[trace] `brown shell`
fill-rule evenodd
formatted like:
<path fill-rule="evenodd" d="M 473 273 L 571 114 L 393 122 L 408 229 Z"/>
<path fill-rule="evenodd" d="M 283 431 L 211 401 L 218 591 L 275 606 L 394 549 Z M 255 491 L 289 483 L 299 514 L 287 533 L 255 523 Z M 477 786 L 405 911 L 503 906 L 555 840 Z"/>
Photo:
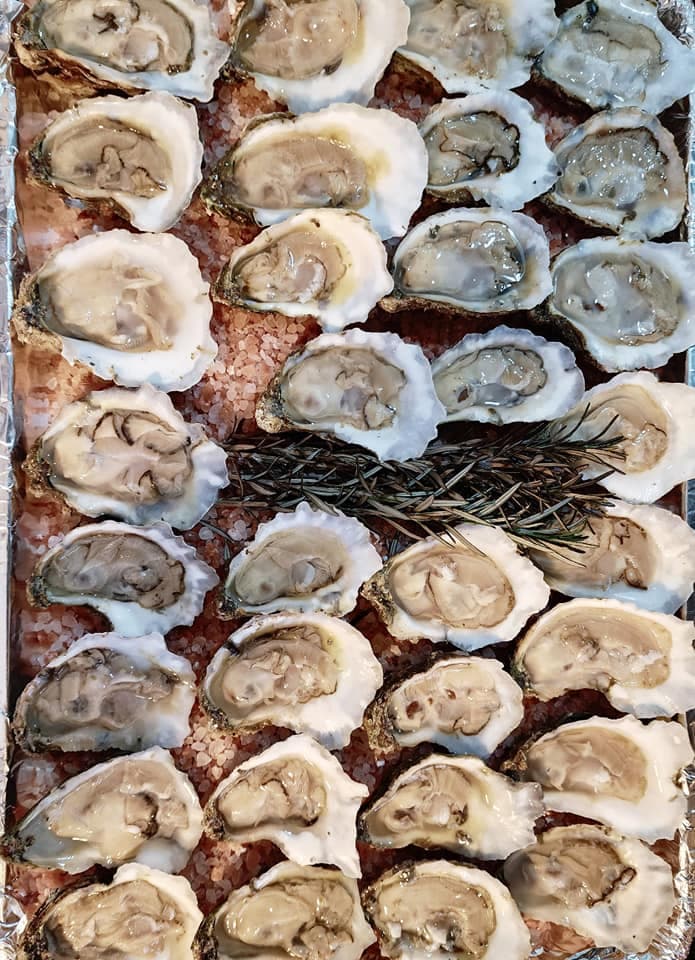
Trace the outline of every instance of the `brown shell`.
<path fill-rule="evenodd" d="M 19 342 L 23 344 L 35 345 L 38 349 L 57 353 L 61 352 L 62 346 L 61 338 L 46 327 L 46 310 L 40 299 L 39 288 L 37 281 L 36 273 L 23 278 L 15 302 L 11 319 L 12 327 Z"/>
<path fill-rule="evenodd" d="M 218 944 L 214 934 L 214 930 L 217 910 L 205 917 L 197 932 L 192 945 L 192 953 L 195 960 L 218 960 Z"/>

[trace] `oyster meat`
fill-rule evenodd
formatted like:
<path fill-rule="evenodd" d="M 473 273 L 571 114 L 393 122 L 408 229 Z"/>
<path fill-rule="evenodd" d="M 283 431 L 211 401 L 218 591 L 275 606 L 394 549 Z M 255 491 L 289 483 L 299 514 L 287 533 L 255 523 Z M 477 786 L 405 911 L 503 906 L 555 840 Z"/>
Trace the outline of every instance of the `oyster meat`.
<path fill-rule="evenodd" d="M 79 101 L 76 106 L 60 114 L 38 137 L 29 151 L 30 174 L 37 180 L 80 200 L 104 202 L 140 231 L 165 231 L 175 224 L 188 205 L 201 179 L 202 148 L 195 109 L 167 93 L 152 92 L 129 98 L 110 96 Z"/>
<path fill-rule="evenodd" d="M 540 571 L 518 552 L 512 540 L 501 529 L 473 524 L 461 524 L 455 528 L 455 533 L 424 539 L 395 556 L 363 586 L 362 593 L 376 609 L 391 634 L 398 638 L 417 640 L 426 637 L 435 642 L 448 642 L 462 650 L 473 650 L 491 643 L 513 640 L 531 616 L 544 608 L 549 600 L 549 590 Z"/>
<path fill-rule="evenodd" d="M 187 423 L 174 407 L 168 395 L 144 383 L 137 391 L 115 388 L 92 392 L 82 399 L 67 405 L 35 444 L 24 466 L 29 482 L 40 490 L 52 490 L 61 495 L 72 508 L 89 517 L 109 515 L 137 525 L 163 520 L 179 529 L 189 529 L 201 519 L 215 502 L 219 491 L 228 481 L 225 451 L 207 438 L 200 425 Z"/>
<path fill-rule="evenodd" d="M 695 707 L 695 626 L 674 616 L 644 611 L 634 605 L 606 599 L 578 599 L 556 606 L 538 619 L 519 642 L 514 658 L 514 671 L 531 693 L 543 700 L 548 700 L 570 690 L 596 689 L 602 691 L 615 709 L 644 718 L 674 716 Z"/>
<path fill-rule="evenodd" d="M 318 613 L 281 613 L 271 616 L 254 618 L 233 634 L 226 645 L 219 649 L 210 663 L 201 687 L 200 698 L 202 705 L 218 726 L 243 733 L 271 724 L 309 735 L 332 751 L 346 746 L 353 732 L 361 723 L 366 708 L 383 682 L 383 671 L 367 639 L 345 621 Z"/>
<path fill-rule="evenodd" d="M 543 833 L 534 844 L 511 855 L 504 867 L 504 879 L 523 915 L 532 920 L 543 921 L 567 927 L 588 938 L 598 947 L 612 947 L 629 954 L 645 952 L 658 930 L 668 919 L 676 903 L 671 868 L 644 843 L 635 839 L 623 837 L 603 827 L 585 824 L 553 828 Z"/>
<path fill-rule="evenodd" d="M 51 869 L 61 869 L 71 874 L 79 873 L 97 864 L 110 867 L 133 861 L 171 873 L 182 871 L 202 834 L 202 813 L 196 792 L 188 778 L 175 767 L 170 754 L 158 746 L 148 750 L 101 763 L 68 780 L 33 807 L 5 839 L 5 850 L 11 858 Z"/>
<path fill-rule="evenodd" d="M 157 633 L 127 639 L 118 634 L 87 634 L 72 644 L 66 653 L 54 659 L 32 679 L 22 692 L 15 708 L 12 729 L 16 743 L 25 751 L 59 750 L 64 751 L 141 750 L 150 746 L 180 747 L 189 732 L 189 717 L 195 698 L 195 676 L 189 661 L 168 651 L 162 635 Z"/>
<path fill-rule="evenodd" d="M 382 239 L 402 236 L 420 202 L 427 180 L 427 151 L 415 124 L 391 111 L 338 103 L 317 112 L 295 117 L 271 115 L 253 121 L 246 129 L 238 143 L 217 165 L 206 180 L 201 196 L 209 208 L 229 216 L 240 214 L 252 218 L 262 226 L 278 223 L 305 209 L 340 208 L 363 214 Z"/>
<path fill-rule="evenodd" d="M 403 461 L 420 456 L 437 434 L 437 424 L 444 419 L 445 411 L 436 394 L 429 364 L 420 346 L 404 342 L 396 333 L 374 333 L 354 329 L 341 334 L 322 334 L 290 356 L 258 402 L 255 419 L 261 428 L 272 433 L 287 429 L 332 434 L 343 440 L 371 450 L 383 461 L 392 460 Z"/>
<path fill-rule="evenodd" d="M 303 212 L 265 230 L 249 244 L 236 248 L 220 275 L 214 289 L 215 296 L 222 301 L 259 311 L 274 311 L 290 317 L 314 316 L 325 331 L 337 332 L 350 325 L 364 322 L 379 300 L 391 292 L 393 281 L 387 269 L 386 251 L 380 239 L 365 218 L 349 211 L 324 209 Z"/>
<path fill-rule="evenodd" d="M 568 412 L 584 393 L 584 378 L 570 349 L 561 343 L 548 341 L 527 331 L 499 325 L 486 334 L 471 333 L 432 362 L 432 374 L 436 391 L 447 412 L 447 421 L 467 420 L 499 424 L 551 420 Z"/>
<path fill-rule="evenodd" d="M 90 606 L 104 615 L 118 634 L 124 637 L 137 637 L 154 632 L 165 634 L 175 626 L 191 626 L 203 607 L 207 592 L 220 582 L 214 570 L 198 558 L 195 550 L 163 523 L 138 528 L 112 520 L 77 527 L 63 537 L 59 543 L 45 552 L 35 567 L 27 588 L 30 602 L 35 606 L 47 607 L 54 603 Z"/>
<path fill-rule="evenodd" d="M 206 833 L 216 839 L 228 840 L 236 844 L 248 843 L 263 839 L 273 841 L 291 861 L 300 865 L 332 864 L 349 877 L 361 877 L 361 869 L 356 847 L 356 817 L 358 809 L 369 792 L 366 786 L 351 779 L 334 756 L 308 736 L 299 734 L 277 743 L 241 764 L 217 786 L 205 809 Z"/>
<path fill-rule="evenodd" d="M 268 960 L 306 957 L 312 960 L 358 960 L 365 949 L 373 943 L 375 938 L 363 915 L 357 883 L 336 870 L 307 866 L 302 867 L 286 861 L 278 864 L 245 886 L 233 891 L 222 906 L 206 918 L 197 935 L 197 955 L 213 960 L 239 960 L 262 956 Z"/>
<path fill-rule="evenodd" d="M 208 284 L 202 279 L 198 262 L 183 242 L 170 234 L 137 235 L 124 230 L 112 230 L 82 238 L 59 249 L 36 273 L 24 279 L 15 306 L 12 323 L 20 341 L 61 353 L 68 362 L 86 365 L 98 376 L 126 387 L 137 387 L 146 382 L 163 391 L 183 391 L 198 382 L 217 354 L 217 346 L 210 334 L 211 307 Z"/>
<path fill-rule="evenodd" d="M 410 845 L 427 848 L 442 848 L 466 857 L 487 860 L 501 859 L 534 841 L 534 823 L 544 812 L 541 788 L 536 784 L 519 784 L 492 770 L 480 758 L 468 756 L 453 757 L 434 754 L 408 768 L 390 782 L 382 796 L 369 802 L 358 821 L 359 836 L 373 845 L 400 849 Z"/>
<path fill-rule="evenodd" d="M 626 237 L 640 239 L 658 237 L 678 227 L 684 214 L 687 190 L 683 163 L 672 135 L 656 118 L 633 108 L 621 108 L 597 114 L 576 128 L 555 147 L 555 155 L 561 170 L 559 178 L 547 196 L 550 203 L 592 225 L 607 229 Z"/>

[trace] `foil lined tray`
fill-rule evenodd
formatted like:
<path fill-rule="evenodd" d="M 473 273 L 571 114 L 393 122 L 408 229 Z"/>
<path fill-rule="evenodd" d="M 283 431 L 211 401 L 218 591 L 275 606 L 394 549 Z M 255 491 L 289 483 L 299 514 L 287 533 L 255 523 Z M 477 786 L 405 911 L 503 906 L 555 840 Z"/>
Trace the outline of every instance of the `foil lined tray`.
<path fill-rule="evenodd" d="M 22 0 L 0 0 L 0 835 L 4 832 L 11 751 L 9 732 L 9 690 L 11 635 L 12 509 L 13 470 L 12 457 L 15 435 L 12 411 L 12 357 L 9 327 L 16 277 L 23 252 L 16 216 L 14 163 L 17 155 L 16 100 L 10 70 L 10 38 L 12 21 L 23 7 Z M 678 901 L 675 916 L 659 933 L 649 952 L 630 956 L 610 949 L 590 949 L 575 955 L 569 960 L 687 960 L 695 937 L 695 764 L 683 772 L 683 788 L 689 800 L 687 817 L 679 832 L 679 869 L 675 879 Z M 19 936 L 27 923 L 22 908 L 10 894 L 5 892 L 6 864 L 0 858 L 0 960 L 14 960 Z M 658 0 L 659 10 L 671 29 L 688 45 L 695 47 L 695 0 Z M 690 98 L 687 122 L 686 167 L 689 192 L 685 226 L 688 242 L 695 253 L 695 99 Z M 682 514 L 695 530 L 695 483 L 695 479 L 682 487 Z M 695 388 L 695 346 L 686 355 L 685 381 Z M 692 742 L 695 747 L 695 710 L 684 719 Z M 695 621 L 695 594 L 683 615 Z M 540 950 L 534 955 L 542 958 L 549 955 Z"/>

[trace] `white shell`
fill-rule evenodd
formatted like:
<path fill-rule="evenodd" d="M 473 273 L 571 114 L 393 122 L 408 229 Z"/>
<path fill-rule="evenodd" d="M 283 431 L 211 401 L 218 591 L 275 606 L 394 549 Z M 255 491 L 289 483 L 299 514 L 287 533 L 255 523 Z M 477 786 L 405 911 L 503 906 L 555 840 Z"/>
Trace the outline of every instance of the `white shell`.
<path fill-rule="evenodd" d="M 326 805 L 315 822 L 304 828 L 273 822 L 261 824 L 234 838 L 236 842 L 248 843 L 264 839 L 273 841 L 291 861 L 300 865 L 329 864 L 335 866 L 348 877 L 357 878 L 362 875 L 356 845 L 356 813 L 369 791 L 366 786 L 351 779 L 334 756 L 309 736 L 299 733 L 275 744 L 236 767 L 230 776 L 220 782 L 210 798 L 207 809 L 215 809 L 216 800 L 246 772 L 274 761 L 297 757 L 312 765 L 320 774 L 326 797 Z"/>
<path fill-rule="evenodd" d="M 428 192 L 445 199 L 458 193 L 467 192 L 473 201 L 484 202 L 490 206 L 513 210 L 521 209 L 525 204 L 549 190 L 558 178 L 559 170 L 554 154 L 546 144 L 544 125 L 536 120 L 531 103 L 516 94 L 506 91 L 494 91 L 455 99 L 446 99 L 431 109 L 419 127 L 423 140 L 441 124 L 466 116 L 482 113 L 495 114 L 518 131 L 518 160 L 515 166 L 507 171 L 483 173 L 464 180 L 445 185 L 428 183 Z"/>
<path fill-rule="evenodd" d="M 485 334 L 470 333 L 432 362 L 432 376 L 440 399 L 447 409 L 447 421 L 466 420 L 499 424 L 550 420 L 567 413 L 584 393 L 584 378 L 571 350 L 562 343 L 546 340 L 527 331 L 500 325 Z M 444 379 L 451 367 L 464 358 L 496 348 L 516 348 L 533 354 L 541 361 L 546 379 L 545 384 L 526 397 L 514 388 L 526 389 L 530 372 L 524 379 L 524 370 L 517 367 L 519 379 L 516 385 L 502 381 L 515 373 L 515 364 L 500 361 L 491 372 L 497 379 L 487 378 L 466 381 L 462 376 L 458 381 L 461 388 L 468 382 L 473 386 L 471 392 L 480 394 L 478 402 L 467 399 L 454 406 L 450 405 L 453 397 L 447 394 Z"/>

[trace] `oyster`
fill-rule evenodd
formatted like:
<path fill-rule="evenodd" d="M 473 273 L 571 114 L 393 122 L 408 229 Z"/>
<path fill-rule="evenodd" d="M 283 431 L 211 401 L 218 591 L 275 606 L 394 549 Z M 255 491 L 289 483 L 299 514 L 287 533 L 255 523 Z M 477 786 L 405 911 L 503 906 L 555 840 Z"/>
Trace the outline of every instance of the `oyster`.
<path fill-rule="evenodd" d="M 370 221 L 375 231 L 384 239 L 403 235 L 418 205 L 427 182 L 427 151 L 414 123 L 388 110 L 373 109 L 351 104 L 334 104 L 315 113 L 294 117 L 271 115 L 252 122 L 246 129 L 237 145 L 219 162 L 207 179 L 202 192 L 203 199 L 209 208 L 229 216 L 241 214 L 264 226 L 278 223 L 303 210 L 336 207 L 360 213 Z"/>
<path fill-rule="evenodd" d="M 217 786 L 205 809 L 206 832 L 215 839 L 229 840 L 238 844 L 264 839 L 272 840 L 293 863 L 305 866 L 319 863 L 335 865 L 348 877 L 361 877 L 361 871 L 356 846 L 356 816 L 358 808 L 369 792 L 368 787 L 349 778 L 334 756 L 307 735 L 296 735 L 274 745 L 241 764 Z"/>
<path fill-rule="evenodd" d="M 196 942 L 196 955 L 210 960 L 261 957 L 271 960 L 287 958 L 309 957 L 313 960 L 358 960 L 365 949 L 373 943 L 375 938 L 363 915 L 357 883 L 336 870 L 306 866 L 302 867 L 286 861 L 278 864 L 245 886 L 233 891 L 222 906 L 206 918 L 199 930 Z"/>
<path fill-rule="evenodd" d="M 462 650 L 473 650 L 491 643 L 513 640 L 531 616 L 544 608 L 549 600 L 549 590 L 540 571 L 528 560 L 519 554 L 512 540 L 500 529 L 473 524 L 461 524 L 451 533 L 422 540 L 395 556 L 363 586 L 362 593 L 377 610 L 386 627 L 394 637 L 415 640 L 426 637 L 435 642 L 448 642 Z"/>
<path fill-rule="evenodd" d="M 371 310 L 381 298 L 392 291 L 393 281 L 386 267 L 386 250 L 367 220 L 355 213 L 339 210 L 316 210 L 303 212 L 265 230 L 249 244 L 236 248 L 219 277 L 214 289 L 215 296 L 223 301 L 259 311 L 273 311 L 292 317 L 315 316 L 324 330 L 335 333 L 354 323 L 363 323 Z"/>
<path fill-rule="evenodd" d="M 586 477 L 597 477 L 600 484 L 612 494 L 630 501 L 651 503 L 665 495 L 677 484 L 695 477 L 695 442 L 690 427 L 695 417 L 695 388 L 678 383 L 660 382 L 652 373 L 640 372 L 620 374 L 588 391 L 576 408 L 567 415 L 564 421 L 572 430 L 572 438 L 589 440 L 598 436 L 604 439 L 622 438 L 615 447 L 602 451 L 602 460 L 616 469 L 607 475 L 605 464 L 588 464 L 582 475 Z"/>
<path fill-rule="evenodd" d="M 200 698 L 203 707 L 220 727 L 246 732 L 271 724 L 309 735 L 331 750 L 346 747 L 353 731 L 361 724 L 364 711 L 383 681 L 382 669 L 367 639 L 345 621 L 318 613 L 282 613 L 251 620 L 231 636 L 227 645 L 219 649 L 211 661 L 202 684 Z"/>
<path fill-rule="evenodd" d="M 74 509 L 88 516 L 110 515 L 135 524 L 164 520 L 179 529 L 189 529 L 201 519 L 215 502 L 219 491 L 228 481 L 225 451 L 207 438 L 200 425 L 187 423 L 174 407 L 168 395 L 146 384 L 134 391 L 116 388 L 92 392 L 82 399 L 67 405 L 35 444 L 25 464 L 25 471 L 31 484 L 38 488 L 55 490 Z"/>
<path fill-rule="evenodd" d="M 471 333 L 432 362 L 432 374 L 436 391 L 447 412 L 447 421 L 470 420 L 497 424 L 549 420 L 568 412 L 584 393 L 584 378 L 576 363 L 575 355 L 564 344 L 547 341 L 526 331 L 500 325 L 486 334 Z"/>
<path fill-rule="evenodd" d="M 463 856 L 486 860 L 501 859 L 533 841 L 535 821 L 544 813 L 541 789 L 537 784 L 519 784 L 492 770 L 476 757 L 467 756 L 453 757 L 434 754 L 414 764 L 392 780 L 381 797 L 371 801 L 359 817 L 358 828 L 360 838 L 374 845 L 398 849 L 411 845 L 427 848 L 443 848 Z"/>
<path fill-rule="evenodd" d="M 342 514 L 312 509 L 307 502 L 301 502 L 293 513 L 280 513 L 271 521 L 259 525 L 254 540 L 232 560 L 220 604 L 222 616 L 237 616 L 284 611 L 308 612 L 319 611 L 343 616 L 354 608 L 360 586 L 366 578 L 381 567 L 380 556 L 371 543 L 369 531 L 358 521 Z"/>
<path fill-rule="evenodd" d="M 193 960 L 192 946 L 196 931 L 203 917 L 188 881 L 139 864 L 127 864 L 120 867 L 109 884 L 94 883 L 63 888 L 48 899 L 33 916 L 19 944 L 18 960 L 102 960 L 106 957 L 150 957 L 157 960 Z"/>
<path fill-rule="evenodd" d="M 196 792 L 188 778 L 175 767 L 170 754 L 158 746 L 148 750 L 101 763 L 66 781 L 33 807 L 5 839 L 5 849 L 11 858 L 51 869 L 61 869 L 74 875 L 98 864 L 110 867 L 133 861 L 171 873 L 182 871 L 202 834 L 202 813 Z"/>
<path fill-rule="evenodd" d="M 154 632 L 165 634 L 175 626 L 191 626 L 203 607 L 207 592 L 220 582 L 214 570 L 198 558 L 195 550 L 174 534 L 169 526 L 162 523 L 141 527 L 110 521 L 77 527 L 64 536 L 60 542 L 45 552 L 35 567 L 27 588 L 30 602 L 35 606 L 47 607 L 54 603 L 90 606 L 104 615 L 122 637 L 137 637 Z"/>
<path fill-rule="evenodd" d="M 272 433 L 287 429 L 333 434 L 343 440 L 371 450 L 383 461 L 392 460 L 403 461 L 420 456 L 437 433 L 437 424 L 444 419 L 445 411 L 435 393 L 430 367 L 421 348 L 405 342 L 396 333 L 374 333 L 353 329 L 343 334 L 322 334 L 290 356 L 258 402 L 255 419 L 261 428 Z"/>
<path fill-rule="evenodd" d="M 552 554 L 533 550 L 532 559 L 543 571 L 549 586 L 570 597 L 605 597 L 634 603 L 643 609 L 672 614 L 687 602 L 695 584 L 695 533 L 683 519 L 668 510 L 650 505 L 634 505 L 615 500 L 606 507 L 604 516 L 591 519 L 586 544 L 569 547 L 556 547 Z"/>
<path fill-rule="evenodd" d="M 497 660 L 478 657 L 467 657 L 458 655 L 441 656 L 433 660 L 426 668 L 397 681 L 379 692 L 365 718 L 365 723 L 371 746 L 376 752 L 387 752 L 394 747 L 409 747 L 428 742 L 440 745 L 455 754 L 471 754 L 486 758 L 523 720 L 522 691 Z"/>
<path fill-rule="evenodd" d="M 169 653 L 161 633 L 127 639 L 118 634 L 87 634 L 72 644 L 66 653 L 54 659 L 31 680 L 18 699 L 12 726 L 15 741 L 24 751 L 137 750 L 153 746 L 180 747 L 189 732 L 189 717 L 195 698 L 195 675 L 187 659 Z"/>
<path fill-rule="evenodd" d="M 542 700 L 548 700 L 569 690 L 596 689 L 602 691 L 616 709 L 646 718 L 684 713 L 695 706 L 695 625 L 677 617 L 644 611 L 633 605 L 605 599 L 577 599 L 557 606 L 539 618 L 518 644 L 514 661 L 515 672 L 530 691 Z"/>
<path fill-rule="evenodd" d="M 491 206 L 517 210 L 552 187 L 560 172 L 553 153 L 546 144 L 544 125 L 535 120 L 532 106 L 526 100 L 511 92 L 495 91 L 456 99 L 447 99 L 434 107 L 420 124 L 420 131 L 428 150 L 429 166 L 428 192 L 450 202 L 484 202 Z"/>
<path fill-rule="evenodd" d="M 688 801 L 679 782 L 682 769 L 693 761 L 693 752 L 685 729 L 680 723 L 655 720 L 643 725 L 634 715 L 615 720 L 596 717 L 563 725 L 522 749 L 516 759 L 505 765 L 519 770 L 522 778 L 541 784 L 547 810 L 567 812 L 601 822 L 624 834 L 638 837 L 650 843 L 662 838 L 672 838 L 685 816 Z"/>
<path fill-rule="evenodd" d="M 376 930 L 382 955 L 397 960 L 446 960 L 525 960 L 532 953 L 529 932 L 506 887 L 485 871 L 446 860 L 427 860 L 398 866 L 381 875 L 363 894 L 365 912 Z"/>
<path fill-rule="evenodd" d="M 400 55 L 432 74 L 448 93 L 477 93 L 492 89 L 511 89 L 522 85 L 529 79 L 532 62 L 554 36 L 559 26 L 551 0 L 435 0 L 406 0 L 411 13 L 407 44 L 399 50 Z"/>
<path fill-rule="evenodd" d="M 135 89 L 163 90 L 187 98 L 208 101 L 212 98 L 214 83 L 229 54 L 229 45 L 217 39 L 208 3 L 192 0 L 40 0 L 20 17 L 15 32 L 15 48 L 22 64 L 37 73 L 56 72 L 63 85 L 75 76 L 85 93 L 92 87 L 131 91 Z"/>
<path fill-rule="evenodd" d="M 578 99 L 595 109 L 618 106 L 637 107 L 656 115 L 694 90 L 695 54 L 673 36 L 660 20 L 656 4 L 650 0 L 585 0 L 565 12 L 561 17 L 559 31 L 546 47 L 538 63 L 540 73 L 570 96 Z"/>
<path fill-rule="evenodd" d="M 283 0 L 230 0 L 230 7 L 235 18 L 231 63 L 238 72 L 251 75 L 257 88 L 266 91 L 273 100 L 283 102 L 296 114 L 316 110 L 337 102 L 368 103 L 396 48 L 407 42 L 409 12 L 404 0 L 301 0 L 297 3 L 287 3 Z"/>
<path fill-rule="evenodd" d="M 175 224 L 188 205 L 201 179 L 202 148 L 195 109 L 167 93 L 152 92 L 129 98 L 110 96 L 79 101 L 76 106 L 60 114 L 41 134 L 31 147 L 29 154 L 30 173 L 37 180 L 80 200 L 105 202 L 140 231 L 164 231 Z"/>
<path fill-rule="evenodd" d="M 683 163 L 671 133 L 655 118 L 631 107 L 598 113 L 576 128 L 555 147 L 555 155 L 561 169 L 560 177 L 546 197 L 555 206 L 568 211 L 587 223 L 619 233 L 626 237 L 640 239 L 658 237 L 676 228 L 683 217 L 686 200 L 686 183 Z"/>
<path fill-rule="evenodd" d="M 382 306 L 390 311 L 417 307 L 491 315 L 531 309 L 546 299 L 552 289 L 549 267 L 549 243 L 543 228 L 528 216 L 499 209 L 472 209 L 458 208 L 436 214 L 417 224 L 402 241 L 394 255 L 393 268 L 395 293 L 382 301 Z"/>
<path fill-rule="evenodd" d="M 632 241 L 618 238 L 591 238 L 564 250 L 552 264 L 554 289 L 548 307 L 550 317 L 570 329 L 601 368 L 610 372 L 663 366 L 671 357 L 695 344 L 695 295 L 692 288 L 695 259 L 688 244 Z"/>
<path fill-rule="evenodd" d="M 630 955 L 645 952 L 658 930 L 668 919 L 676 903 L 671 870 L 667 863 L 654 853 L 642 841 L 623 837 L 605 828 L 586 824 L 553 828 L 543 833 L 534 844 L 511 855 L 504 867 L 504 878 L 523 915 L 528 918 L 570 927 L 599 947 L 613 947 Z"/>
<path fill-rule="evenodd" d="M 23 279 L 12 322 L 20 343 L 35 343 L 42 348 L 61 352 L 68 362 L 86 365 L 98 376 L 123 386 L 136 387 L 146 382 L 164 391 L 183 391 L 198 382 L 217 354 L 217 346 L 210 334 L 211 307 L 208 285 L 202 278 L 197 261 L 183 242 L 170 234 L 136 235 L 120 229 L 84 237 L 61 248 L 34 274 Z"/>

